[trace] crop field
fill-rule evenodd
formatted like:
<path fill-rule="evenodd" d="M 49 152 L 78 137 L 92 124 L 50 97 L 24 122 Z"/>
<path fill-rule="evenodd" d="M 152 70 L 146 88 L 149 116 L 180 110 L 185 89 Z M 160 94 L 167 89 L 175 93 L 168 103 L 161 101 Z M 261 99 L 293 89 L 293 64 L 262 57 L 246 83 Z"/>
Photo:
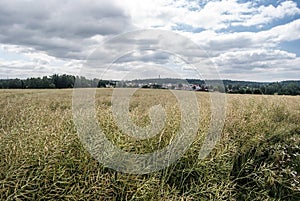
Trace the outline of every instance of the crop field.
<path fill-rule="evenodd" d="M 144 174 L 131 174 L 119 172 L 104 166 L 89 153 L 79 139 L 76 126 L 73 120 L 72 105 L 72 89 L 49 89 L 45 90 L 0 90 L 0 200 L 300 200 L 300 96 L 250 95 L 226 94 L 226 116 L 221 138 L 207 157 L 203 159 L 198 159 L 199 151 L 210 125 L 211 105 L 209 93 L 201 92 L 196 93 L 199 110 L 199 126 L 196 138 L 184 154 L 176 161 L 168 167 L 155 172 Z M 145 127 L 152 122 L 148 112 L 151 107 L 159 104 L 164 108 L 166 117 L 164 128 L 154 137 L 147 139 L 137 139 L 122 133 L 118 127 L 112 114 L 112 108 L 111 97 L 114 89 L 97 89 L 95 105 L 98 122 L 107 137 L 114 145 L 127 152 L 138 154 L 149 153 L 167 146 L 176 134 L 180 127 L 181 115 L 180 108 L 175 96 L 169 90 L 141 89 L 137 90 L 130 101 L 129 108 L 130 119 L 139 127 Z"/>

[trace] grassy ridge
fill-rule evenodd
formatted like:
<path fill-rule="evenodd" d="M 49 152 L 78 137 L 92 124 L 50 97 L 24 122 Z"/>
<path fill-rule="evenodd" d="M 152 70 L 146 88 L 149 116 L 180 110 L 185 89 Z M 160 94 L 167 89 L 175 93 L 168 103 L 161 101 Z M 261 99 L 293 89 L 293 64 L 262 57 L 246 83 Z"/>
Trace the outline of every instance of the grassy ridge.
<path fill-rule="evenodd" d="M 300 97 L 280 96 L 236 95 L 227 95 L 227 115 L 221 141 L 217 145 L 211 154 L 204 160 L 197 159 L 203 138 L 208 129 L 210 113 L 210 102 L 208 93 L 197 93 L 200 110 L 200 126 L 196 140 L 182 158 L 168 168 L 154 173 L 143 175 L 134 175 L 118 173 L 101 165 L 84 149 L 77 136 L 76 129 L 72 119 L 72 90 L 0 90 L 0 98 L 0 162 L 0 200 L 116 200 L 300 200 Z M 167 120 L 161 137 L 140 141 L 121 134 L 112 118 L 110 98 L 112 89 L 97 89 L 97 97 L 96 102 L 97 116 L 108 138 L 119 147 L 130 152 L 145 153 L 165 147 L 175 134 L 180 122 L 180 113 L 174 96 L 166 90 L 140 90 L 135 94 L 130 103 L 130 113 L 133 120 L 139 126 L 149 125 L 150 119 L 147 112 L 152 105 L 159 103 L 166 109 Z"/>

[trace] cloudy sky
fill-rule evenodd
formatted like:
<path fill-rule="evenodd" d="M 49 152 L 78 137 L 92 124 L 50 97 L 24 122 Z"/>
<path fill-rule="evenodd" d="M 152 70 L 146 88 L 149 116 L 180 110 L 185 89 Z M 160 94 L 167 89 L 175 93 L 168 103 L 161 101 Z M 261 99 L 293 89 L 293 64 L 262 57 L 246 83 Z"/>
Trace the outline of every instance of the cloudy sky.
<path fill-rule="evenodd" d="M 0 79 L 7 78 L 23 78 L 64 73 L 78 75 L 82 74 L 82 68 L 92 56 L 99 56 L 99 60 L 113 63 L 102 78 L 119 79 L 124 79 L 125 73 L 141 75 L 156 76 L 161 73 L 163 77 L 176 77 L 176 74 L 186 77 L 200 78 L 189 63 L 195 64 L 198 71 L 203 72 L 208 59 L 210 64 L 214 66 L 222 79 L 265 81 L 274 81 L 300 79 L 300 1 L 266 0 L 217 0 L 117 0 L 113 1 L 99 0 L 51 0 L 47 1 L 29 0 L 1 0 L 0 5 Z M 151 29 L 138 36 L 130 33 Z M 154 45 L 165 41 L 165 49 Z M 192 43 L 196 44 L 202 52 L 195 50 Z M 160 39 L 152 40 L 154 36 Z M 114 59 L 111 55 L 119 57 Z M 176 33 L 180 39 L 175 37 Z"/>

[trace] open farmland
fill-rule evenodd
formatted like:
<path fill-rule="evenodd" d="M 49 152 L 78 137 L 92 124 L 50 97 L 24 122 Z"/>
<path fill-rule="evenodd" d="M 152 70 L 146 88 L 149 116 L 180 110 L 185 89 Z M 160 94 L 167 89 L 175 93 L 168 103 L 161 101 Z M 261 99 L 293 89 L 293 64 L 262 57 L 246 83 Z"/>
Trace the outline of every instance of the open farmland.
<path fill-rule="evenodd" d="M 221 139 L 211 153 L 203 160 L 198 159 L 199 152 L 210 122 L 210 104 L 209 93 L 200 92 L 196 94 L 200 110 L 200 125 L 198 129 L 197 138 L 185 154 L 177 161 L 169 167 L 157 172 L 141 175 L 126 174 L 104 167 L 87 152 L 78 138 L 72 115 L 72 90 L 0 90 L 0 200 L 165 200 L 300 200 L 300 96 L 276 96 L 227 94 L 226 117 Z M 130 115 L 135 124 L 142 127 L 149 125 L 150 121 L 148 113 L 150 107 L 159 104 L 165 109 L 166 117 L 165 127 L 159 135 L 150 139 L 138 140 L 121 133 L 113 119 L 111 108 L 111 101 L 112 89 L 97 89 L 96 100 L 96 110 L 99 123 L 106 135 L 115 145 L 128 152 L 139 153 L 149 153 L 167 146 L 180 126 L 180 111 L 175 96 L 167 90 L 140 89 L 135 93 L 130 102 Z"/>

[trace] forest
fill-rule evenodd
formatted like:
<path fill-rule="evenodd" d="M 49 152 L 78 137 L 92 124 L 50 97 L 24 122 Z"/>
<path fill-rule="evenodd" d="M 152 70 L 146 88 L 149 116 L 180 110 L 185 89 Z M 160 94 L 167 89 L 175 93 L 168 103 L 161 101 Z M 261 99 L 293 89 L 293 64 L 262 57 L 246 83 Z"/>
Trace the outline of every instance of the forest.
<path fill-rule="evenodd" d="M 285 95 L 300 95 L 300 80 L 273 82 L 258 82 L 244 81 L 222 80 L 224 87 L 218 86 L 211 86 L 206 83 L 212 83 L 213 80 L 208 81 L 196 79 L 185 79 L 187 80 L 170 78 L 152 79 L 145 79 L 126 81 L 117 81 L 97 79 L 98 78 L 88 79 L 82 76 L 78 76 L 63 74 L 62 75 L 54 74 L 53 75 L 40 77 L 23 79 L 0 79 L 0 89 L 40 89 L 55 88 L 59 89 L 63 88 L 84 87 L 97 87 L 101 88 L 110 87 L 129 87 L 129 83 L 133 86 L 147 86 L 151 83 L 155 83 L 156 88 L 164 88 L 163 85 L 168 84 L 174 87 L 182 86 L 183 83 L 187 83 L 191 85 L 198 85 L 197 91 L 215 91 L 239 94 L 252 94 Z"/>

